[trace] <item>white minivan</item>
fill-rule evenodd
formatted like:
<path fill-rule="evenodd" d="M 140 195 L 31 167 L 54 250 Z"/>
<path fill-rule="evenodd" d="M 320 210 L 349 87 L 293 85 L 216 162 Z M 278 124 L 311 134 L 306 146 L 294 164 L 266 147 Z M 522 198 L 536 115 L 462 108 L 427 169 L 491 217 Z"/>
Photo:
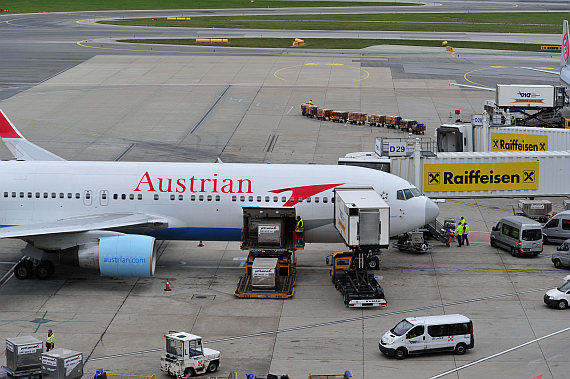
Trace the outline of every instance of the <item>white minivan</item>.
<path fill-rule="evenodd" d="M 544 296 L 543 300 L 546 305 L 553 306 L 561 310 L 566 309 L 570 302 L 570 274 L 564 278 L 565 283 L 561 286 L 557 288 L 548 291 Z"/>
<path fill-rule="evenodd" d="M 465 354 L 466 350 L 474 347 L 473 322 L 465 316 L 457 314 L 452 315 L 448 315 L 421 317 L 410 317 L 401 321 L 393 328 L 389 331 L 385 333 L 379 342 L 379 348 L 382 353 L 399 359 L 403 359 L 409 354 L 442 351 L 452 351 L 460 355 Z"/>

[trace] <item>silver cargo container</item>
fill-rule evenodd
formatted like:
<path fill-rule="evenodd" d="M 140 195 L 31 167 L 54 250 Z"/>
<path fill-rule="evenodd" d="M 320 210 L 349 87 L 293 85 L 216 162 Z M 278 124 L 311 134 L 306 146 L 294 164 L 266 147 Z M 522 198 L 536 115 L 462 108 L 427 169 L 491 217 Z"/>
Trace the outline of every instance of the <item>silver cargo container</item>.
<path fill-rule="evenodd" d="M 281 246 L 283 239 L 283 234 L 284 230 L 283 219 L 273 218 L 275 219 L 265 218 L 262 222 L 258 224 L 258 242 L 260 246 Z"/>
<path fill-rule="evenodd" d="M 41 355 L 43 351 L 43 346 L 41 341 L 31 336 L 21 336 L 23 337 L 6 338 L 6 367 L 13 372 L 40 369 L 41 363 Z"/>
<path fill-rule="evenodd" d="M 41 367 L 42 377 L 52 379 L 77 379 L 83 377 L 83 356 L 81 352 L 71 350 L 62 348 L 58 348 L 42 354 Z"/>
<path fill-rule="evenodd" d="M 527 217 L 532 219 L 546 222 L 552 211 L 552 203 L 547 200 L 518 200 L 518 206 L 519 210 Z"/>
<path fill-rule="evenodd" d="M 279 265 L 278 258 L 256 258 L 253 263 L 252 268 L 252 290 L 273 290 L 279 288 Z"/>

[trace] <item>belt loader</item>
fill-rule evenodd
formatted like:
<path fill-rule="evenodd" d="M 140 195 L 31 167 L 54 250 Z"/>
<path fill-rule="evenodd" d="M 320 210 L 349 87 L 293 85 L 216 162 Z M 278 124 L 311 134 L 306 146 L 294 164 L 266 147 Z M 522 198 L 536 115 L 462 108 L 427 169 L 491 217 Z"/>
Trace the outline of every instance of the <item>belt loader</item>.
<path fill-rule="evenodd" d="M 327 262 L 331 267 L 331 275 L 336 288 L 343 294 L 344 303 L 348 307 L 360 307 L 383 306 L 387 304 L 381 287 L 370 270 L 378 269 L 380 248 L 389 247 L 389 228 L 390 208 L 372 187 L 360 188 L 341 187 L 335 189 L 334 226 L 352 252 L 337 253 L 327 258 Z"/>

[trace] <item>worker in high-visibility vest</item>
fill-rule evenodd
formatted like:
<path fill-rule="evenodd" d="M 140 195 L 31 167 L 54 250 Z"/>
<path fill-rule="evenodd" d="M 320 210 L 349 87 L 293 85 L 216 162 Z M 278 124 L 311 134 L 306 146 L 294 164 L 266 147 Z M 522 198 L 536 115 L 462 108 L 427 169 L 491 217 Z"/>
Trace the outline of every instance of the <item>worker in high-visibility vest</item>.
<path fill-rule="evenodd" d="M 300 229 L 304 228 L 304 223 L 301 217 L 299 216 L 297 216 L 297 220 L 296 229 Z"/>
<path fill-rule="evenodd" d="M 468 233 L 469 235 L 469 226 L 464 219 L 462 224 L 463 226 L 463 240 L 462 242 L 468 246 L 469 246 Z"/>
<path fill-rule="evenodd" d="M 47 351 L 53 350 L 55 341 L 55 337 L 51 329 L 48 331 L 46 342 L 46 347 Z"/>
<path fill-rule="evenodd" d="M 312 99 L 310 100 L 309 100 L 308 104 L 313 105 Z"/>
<path fill-rule="evenodd" d="M 460 223 L 459 224 L 454 232 L 455 232 L 457 236 L 458 246 L 459 247 L 463 246 L 462 245 L 463 237 L 464 228 L 463 230 L 463 225 L 464 224 Z"/>

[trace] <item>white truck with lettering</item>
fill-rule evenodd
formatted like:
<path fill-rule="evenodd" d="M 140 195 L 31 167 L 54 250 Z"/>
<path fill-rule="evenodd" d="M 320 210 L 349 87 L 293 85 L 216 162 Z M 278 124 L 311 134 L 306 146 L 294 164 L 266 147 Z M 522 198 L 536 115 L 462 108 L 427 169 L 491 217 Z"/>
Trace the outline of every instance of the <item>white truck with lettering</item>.
<path fill-rule="evenodd" d="M 166 355 L 161 356 L 161 371 L 165 372 L 172 376 L 195 376 L 193 375 L 208 373 L 217 371 L 220 365 L 220 352 L 209 348 L 203 348 L 202 343 L 202 337 L 184 332 L 175 332 L 164 336 L 166 340 Z"/>

